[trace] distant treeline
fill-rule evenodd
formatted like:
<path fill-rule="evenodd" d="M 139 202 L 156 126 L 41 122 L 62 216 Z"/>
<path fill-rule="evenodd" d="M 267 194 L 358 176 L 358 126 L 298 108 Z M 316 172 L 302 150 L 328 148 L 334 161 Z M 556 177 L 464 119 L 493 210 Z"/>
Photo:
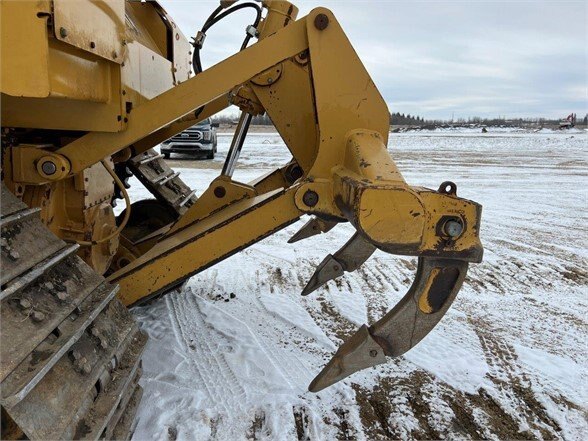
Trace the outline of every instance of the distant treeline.
<path fill-rule="evenodd" d="M 468 118 L 460 118 L 453 120 L 449 119 L 445 120 L 439 119 L 425 119 L 421 116 L 406 114 L 397 112 L 390 114 L 390 124 L 393 126 L 403 125 L 418 126 L 433 125 L 437 126 L 442 125 L 461 125 L 470 124 L 494 126 L 525 126 L 529 125 L 538 126 L 558 124 L 560 119 L 536 118 L 508 118 L 504 117 L 492 118 L 484 118 L 476 116 Z M 224 125 L 233 125 L 237 123 L 239 117 L 231 115 L 220 115 L 213 118 L 214 121 Z M 262 115 L 254 116 L 251 123 L 253 125 L 273 125 L 266 113 Z M 588 114 L 582 119 L 578 118 L 578 124 L 588 125 Z"/>
<path fill-rule="evenodd" d="M 413 116 L 409 114 L 394 113 L 390 115 L 390 123 L 392 126 L 399 125 L 424 126 L 429 125 L 439 126 L 448 125 L 465 125 L 469 124 L 493 126 L 528 126 L 533 125 L 537 126 L 550 125 L 557 125 L 561 119 L 535 118 L 508 118 L 504 117 L 492 118 L 484 118 L 476 116 L 467 118 L 447 119 L 448 120 L 436 119 L 425 119 L 419 116 Z M 588 113 L 581 121 L 578 117 L 578 124 L 588 125 Z"/>
<path fill-rule="evenodd" d="M 396 112 L 398 113 L 390 113 L 390 125 L 421 125 L 429 122 L 425 121 L 423 117 L 410 115 L 411 114 L 407 114 Z"/>

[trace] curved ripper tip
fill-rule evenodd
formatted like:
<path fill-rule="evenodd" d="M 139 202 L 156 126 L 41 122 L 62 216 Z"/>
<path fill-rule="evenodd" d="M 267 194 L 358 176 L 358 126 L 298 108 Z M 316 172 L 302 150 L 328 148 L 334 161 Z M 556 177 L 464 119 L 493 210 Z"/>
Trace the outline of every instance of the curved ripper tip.
<path fill-rule="evenodd" d="M 317 392 L 339 381 L 354 372 L 387 362 L 386 357 L 383 349 L 372 337 L 367 326 L 363 324 L 355 334 L 341 345 L 335 355 L 311 383 L 308 390 L 312 392 Z"/>
<path fill-rule="evenodd" d="M 462 285 L 467 272 L 468 263 L 462 260 L 429 258 L 419 258 L 418 269 L 413 283 L 406 294 L 396 306 L 383 317 L 369 328 L 365 324 L 350 338 L 344 342 L 329 362 L 311 383 L 308 389 L 312 392 L 317 392 L 337 382 L 358 371 L 386 362 L 386 356 L 400 356 L 415 346 L 437 325 L 451 305 Z"/>
<path fill-rule="evenodd" d="M 289 239 L 287 243 L 293 243 L 322 233 L 326 233 L 336 226 L 338 222 L 332 221 L 325 221 L 313 216 L 307 223 L 303 226 Z"/>
<path fill-rule="evenodd" d="M 360 233 L 356 232 L 334 255 L 328 254 L 319 265 L 301 293 L 304 297 L 314 291 L 329 281 L 341 276 L 346 272 L 352 272 L 359 268 L 376 250 L 375 246 L 362 237 Z"/>
<path fill-rule="evenodd" d="M 329 281 L 341 276 L 344 274 L 344 269 L 343 264 L 336 259 L 333 255 L 329 254 L 322 261 L 317 268 L 300 294 L 305 296 L 311 293 Z"/>

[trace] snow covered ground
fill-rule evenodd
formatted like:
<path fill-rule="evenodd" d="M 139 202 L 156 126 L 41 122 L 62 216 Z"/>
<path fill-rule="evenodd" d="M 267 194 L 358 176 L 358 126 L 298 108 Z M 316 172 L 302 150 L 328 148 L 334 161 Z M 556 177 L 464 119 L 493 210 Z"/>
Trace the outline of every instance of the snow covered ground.
<path fill-rule="evenodd" d="M 354 233 L 350 225 L 340 225 L 327 234 L 289 245 L 285 241 L 303 225 L 303 220 L 190 279 L 181 293 L 174 293 L 133 311 L 150 338 L 143 359 L 143 393 L 134 440 L 221 440 L 264 439 L 281 440 L 491 438 L 585 439 L 588 427 L 587 272 L 588 145 L 586 133 L 397 133 L 390 137 L 389 147 L 408 183 L 436 188 L 444 180 L 456 181 L 459 195 L 478 201 L 484 205 L 482 237 L 485 248 L 484 263 L 472 266 L 466 284 L 444 320 L 422 343 L 405 356 L 357 374 L 317 394 L 307 393 L 307 386 L 343 340 L 364 323 L 377 320 L 401 298 L 413 279 L 416 260 L 378 252 L 359 270 L 331 283 L 306 298 L 299 293 L 323 257 L 336 250 Z M 287 150 L 276 133 L 254 133 L 248 137 L 235 178 L 245 182 L 290 159 Z M 187 183 L 201 193 L 219 172 L 231 137 L 219 135 L 219 155 L 214 161 L 170 161 Z M 135 181 L 131 194 L 135 199 L 148 196 Z"/>

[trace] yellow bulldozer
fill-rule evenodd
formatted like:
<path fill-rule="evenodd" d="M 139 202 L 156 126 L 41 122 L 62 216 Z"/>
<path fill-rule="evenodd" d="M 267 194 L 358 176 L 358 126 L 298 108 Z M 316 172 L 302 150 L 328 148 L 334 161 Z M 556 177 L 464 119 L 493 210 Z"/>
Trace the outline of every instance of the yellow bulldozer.
<path fill-rule="evenodd" d="M 331 11 L 319 7 L 297 20 L 298 9 L 288 1 L 267 0 L 245 3 L 222 0 L 190 43 L 158 2 L 121 0 L 1 0 L 1 123 L 2 127 L 0 371 L 3 439 L 127 439 L 132 433 L 134 415 L 141 399 L 141 357 L 146 338 L 126 308 L 180 287 L 186 279 L 308 215 L 308 221 L 290 240 L 297 241 L 326 232 L 341 222 L 350 222 L 357 230 L 347 243 L 319 265 L 302 294 L 307 295 L 329 281 L 360 267 L 376 249 L 419 258 L 415 280 L 404 298 L 376 323 L 363 326 L 342 345 L 308 388 L 314 393 L 360 370 L 403 354 L 423 339 L 447 311 L 464 281 L 469 263 L 481 261 L 483 251 L 479 238 L 481 205 L 458 197 L 456 184 L 446 181 L 437 190 L 407 185 L 387 149 L 390 111 Z M 242 112 L 221 173 L 199 196 L 169 167 L 154 146 L 230 106 L 236 106 Z M 232 178 L 253 115 L 267 114 L 291 153 L 293 159 L 251 182 L 237 182 Z M 204 70 L 200 59 L 208 29 L 234 12 L 247 9 L 253 18 L 239 52 Z M 127 190 L 129 176 L 134 176 L 154 197 L 131 202 Z M 124 201 L 125 210 L 116 217 L 112 204 Z"/>

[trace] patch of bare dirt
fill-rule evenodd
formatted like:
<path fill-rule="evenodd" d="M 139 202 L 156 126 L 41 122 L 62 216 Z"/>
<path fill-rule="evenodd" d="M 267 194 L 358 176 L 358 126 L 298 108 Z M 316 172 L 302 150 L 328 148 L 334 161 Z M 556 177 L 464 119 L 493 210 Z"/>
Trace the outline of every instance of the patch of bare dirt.
<path fill-rule="evenodd" d="M 348 421 L 348 410 L 341 408 L 334 408 L 333 411 L 340 421 L 332 423 L 338 428 L 337 440 L 356 440 L 357 438 L 353 427 Z"/>
<path fill-rule="evenodd" d="M 329 326 L 322 328 L 329 336 L 333 335 L 340 340 L 344 341 L 356 332 L 357 326 L 344 317 L 336 310 L 332 304 L 331 304 L 321 296 L 316 299 L 320 302 L 321 309 L 319 317 L 318 311 L 308 309 L 308 312 L 317 323 L 321 323 L 326 319 L 328 320 Z"/>
<path fill-rule="evenodd" d="M 389 397 L 390 389 L 389 379 L 383 379 L 380 385 L 372 390 L 367 390 L 356 384 L 351 384 L 356 393 L 356 400 L 360 409 L 360 416 L 365 433 L 368 439 L 373 440 L 387 440 L 400 438 L 400 433 L 396 432 L 389 422 L 390 416 L 393 410 L 391 406 Z"/>
<path fill-rule="evenodd" d="M 247 433 L 247 440 L 257 440 L 262 438 L 263 432 L 263 428 L 265 424 L 265 414 L 261 412 L 256 413 L 251 425 Z"/>
<path fill-rule="evenodd" d="M 304 408 L 302 407 L 293 407 L 293 413 L 295 424 L 297 440 L 300 441 L 310 441 L 308 434 L 308 423 L 309 425 L 308 416 Z"/>
<path fill-rule="evenodd" d="M 566 279 L 576 283 L 580 285 L 585 285 L 588 281 L 588 272 L 580 268 L 567 266 L 565 270 L 561 272 L 562 276 Z"/>
<path fill-rule="evenodd" d="M 484 390 L 480 390 L 478 395 L 482 400 L 476 397 L 470 397 L 474 404 L 479 406 L 489 415 L 494 429 L 505 436 L 510 437 L 517 435 L 522 438 L 531 439 L 537 437 L 528 431 L 520 432 L 518 428 L 519 420 L 523 420 L 531 428 L 539 432 L 545 440 L 556 438 L 561 430 L 559 424 L 548 415 L 546 410 L 537 398 L 535 393 L 527 383 L 529 382 L 526 374 L 519 365 L 515 350 L 510 344 L 491 331 L 486 324 L 480 323 L 475 329 L 478 336 L 490 370 L 488 377 L 495 385 L 499 393 L 508 397 L 519 405 L 519 414 L 517 419 L 505 412 L 495 400 Z"/>

